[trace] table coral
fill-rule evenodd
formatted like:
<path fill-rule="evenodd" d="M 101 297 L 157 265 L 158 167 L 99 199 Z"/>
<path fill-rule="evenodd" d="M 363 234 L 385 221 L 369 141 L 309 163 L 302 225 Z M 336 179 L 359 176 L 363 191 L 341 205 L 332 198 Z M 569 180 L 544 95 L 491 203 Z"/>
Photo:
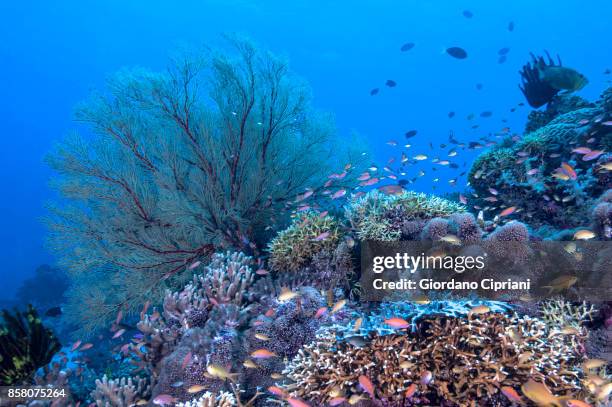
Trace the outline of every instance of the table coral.
<path fill-rule="evenodd" d="M 407 191 L 394 195 L 386 195 L 376 191 L 370 191 L 364 196 L 352 200 L 345 210 L 346 217 L 356 231 L 358 237 L 363 240 L 394 241 L 413 238 L 418 235 L 427 221 L 439 217 L 447 217 L 455 213 L 465 212 L 466 208 L 461 204 L 432 195 Z"/>

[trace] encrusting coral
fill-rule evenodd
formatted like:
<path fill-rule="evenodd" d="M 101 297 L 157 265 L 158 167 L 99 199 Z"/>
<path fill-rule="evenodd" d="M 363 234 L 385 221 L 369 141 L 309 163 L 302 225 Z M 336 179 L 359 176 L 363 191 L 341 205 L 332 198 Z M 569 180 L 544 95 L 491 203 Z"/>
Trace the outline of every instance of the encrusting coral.
<path fill-rule="evenodd" d="M 340 230 L 338 222 L 331 216 L 327 214 L 323 215 L 309 210 L 298 215 L 287 229 L 280 232 L 269 244 L 270 259 L 269 264 L 273 270 L 281 272 L 287 271 L 294 272 L 307 265 L 320 252 L 334 250 L 340 238 Z"/>
<path fill-rule="evenodd" d="M 547 324 L 540 320 L 528 317 L 508 316 L 496 312 L 464 318 L 428 317 L 419 323 L 420 328 L 415 334 L 401 333 L 382 336 L 373 334 L 362 347 L 346 342 L 338 342 L 334 336 L 326 336 L 305 347 L 288 366 L 284 373 L 291 382 L 284 387 L 293 396 L 311 400 L 317 405 L 321 405 L 340 395 L 347 400 L 352 396 L 366 399 L 375 398 L 393 406 L 413 405 L 408 402 L 441 403 L 448 401 L 461 405 L 487 405 L 486 401 L 501 397 L 500 388 L 504 386 L 518 388 L 530 378 L 547 384 L 554 394 L 581 397 L 587 394 L 580 381 L 582 356 L 576 349 L 584 338 L 579 334 L 551 335 Z M 364 376 L 373 383 L 373 395 L 360 385 L 360 376 Z M 416 387 L 412 396 L 405 393 L 413 383 Z"/>
<path fill-rule="evenodd" d="M 399 194 L 387 195 L 375 190 L 352 200 L 345 208 L 346 217 L 356 231 L 358 237 L 362 240 L 393 241 L 412 238 L 418 236 L 427 220 L 439 217 L 447 217 L 453 214 L 465 212 L 466 208 L 461 204 L 431 195 L 409 191 L 404 191 Z"/>

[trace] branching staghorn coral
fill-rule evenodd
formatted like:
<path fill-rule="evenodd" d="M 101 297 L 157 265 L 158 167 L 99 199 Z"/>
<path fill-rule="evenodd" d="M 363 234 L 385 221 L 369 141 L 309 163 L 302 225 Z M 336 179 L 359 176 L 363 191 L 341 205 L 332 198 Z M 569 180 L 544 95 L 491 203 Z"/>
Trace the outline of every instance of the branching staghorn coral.
<path fill-rule="evenodd" d="M 202 396 L 187 402 L 177 404 L 178 407 L 233 407 L 238 405 L 236 399 L 232 393 L 222 391 L 218 393 L 213 393 L 206 391 Z"/>
<path fill-rule="evenodd" d="M 269 234 L 268 227 L 282 227 L 286 205 L 307 188 L 324 184 L 331 169 L 330 162 L 353 162 L 357 154 L 339 146 L 331 116 L 317 112 L 311 107 L 308 87 L 290 72 L 287 62 L 259 49 L 245 39 L 229 38 L 229 52 L 207 52 L 175 59 L 167 71 L 158 73 L 140 69 L 124 70 L 110 79 L 107 91 L 95 94 L 77 110 L 77 119 L 90 125 L 92 137 L 74 136 L 59 144 L 48 161 L 58 175 L 54 183 L 63 199 L 61 205 L 54 206 L 47 221 L 50 231 L 50 245 L 60 257 L 62 266 L 71 274 L 72 285 L 66 314 L 78 325 L 93 329 L 110 322 L 121 306 L 133 310 L 147 299 L 159 300 L 167 288 L 176 287 L 176 278 L 192 263 L 209 255 L 221 247 L 263 247 Z M 352 186 L 348 175 L 343 181 L 347 188 Z"/>
<path fill-rule="evenodd" d="M 306 211 L 297 216 L 288 228 L 280 232 L 269 244 L 270 260 L 270 267 L 274 270 L 280 272 L 288 271 L 295 272 L 308 264 L 314 256 L 323 251 L 334 251 L 340 237 L 340 230 L 338 222 L 331 216 L 327 214 L 323 216 L 314 211 Z"/>
<path fill-rule="evenodd" d="M 584 323 L 593 320 L 593 316 L 597 314 L 597 310 L 593 304 L 588 304 L 584 301 L 579 304 L 575 304 L 562 298 L 544 300 L 540 306 L 541 318 L 551 327 L 561 328 L 569 326 L 580 330 Z"/>
<path fill-rule="evenodd" d="M 91 394 L 91 398 L 94 400 L 97 407 L 130 407 L 136 405 L 140 402 L 148 400 L 150 396 L 150 388 L 146 380 L 139 377 L 131 378 L 109 379 L 106 375 L 100 380 L 96 380 L 96 388 Z"/>
<path fill-rule="evenodd" d="M 346 217 L 356 231 L 358 237 L 362 240 L 395 241 L 400 239 L 403 234 L 410 235 L 420 231 L 426 221 L 438 217 L 447 217 L 454 213 L 465 212 L 466 208 L 462 205 L 436 196 L 408 191 L 395 195 L 386 195 L 378 191 L 374 190 L 361 197 L 352 200 L 345 208 Z"/>
<path fill-rule="evenodd" d="M 431 317 L 422 321 L 420 331 L 415 334 L 401 333 L 382 336 L 375 334 L 361 347 L 345 342 L 338 342 L 334 335 L 321 338 L 316 342 L 305 346 L 284 372 L 292 382 L 284 387 L 295 397 L 300 397 L 317 405 L 322 405 L 332 399 L 332 394 L 344 394 L 347 399 L 352 395 L 362 395 L 366 400 L 370 398 L 358 383 L 359 376 L 366 376 L 374 385 L 375 397 L 391 405 L 404 405 L 406 389 L 413 383 L 418 386 L 413 399 L 424 400 L 426 404 L 450 402 L 465 406 L 475 402 L 479 405 L 500 395 L 500 388 L 505 385 L 517 389 L 530 378 L 545 382 L 556 395 L 584 396 L 586 392 L 581 383 L 580 356 L 575 347 L 582 340 L 579 335 L 549 335 L 549 329 L 543 321 L 531 318 L 489 313 L 465 318 Z"/>

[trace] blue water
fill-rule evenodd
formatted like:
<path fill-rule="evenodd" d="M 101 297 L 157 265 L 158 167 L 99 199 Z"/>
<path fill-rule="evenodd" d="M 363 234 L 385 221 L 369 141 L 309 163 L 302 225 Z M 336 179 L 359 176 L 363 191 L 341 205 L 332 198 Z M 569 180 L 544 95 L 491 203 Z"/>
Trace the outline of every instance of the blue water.
<path fill-rule="evenodd" d="M 384 142 L 394 139 L 402 144 L 404 132 L 416 128 L 420 133 L 410 141 L 415 151 L 432 155 L 427 144 L 445 142 L 451 128 L 463 142 L 509 126 L 521 133 L 529 109 L 524 107 L 511 114 L 508 110 L 524 99 L 517 87 L 520 66 L 527 61 L 530 51 L 541 52 L 546 49 L 561 55 L 566 65 L 579 69 L 591 82 L 580 94 L 588 99 L 596 98 L 606 85 L 605 69 L 612 67 L 610 41 L 610 19 L 612 4 L 609 0 L 574 1 L 570 0 L 458 1 L 315 1 L 311 0 L 273 1 L 222 0 L 169 2 L 165 1 L 0 1 L 0 183 L 2 187 L 0 237 L 0 262 L 3 285 L 0 299 L 10 298 L 23 279 L 31 275 L 38 265 L 54 259 L 43 247 L 45 231 L 39 220 L 45 214 L 44 203 L 53 196 L 47 185 L 51 173 L 42 160 L 56 140 L 80 127 L 72 121 L 72 108 L 94 88 L 103 86 L 105 77 L 124 66 L 138 65 L 163 70 L 170 54 L 179 47 L 219 43 L 219 33 L 239 31 L 263 46 L 290 58 L 292 69 L 311 83 L 316 107 L 334 112 L 341 135 L 355 132 L 367 139 L 376 161 L 383 163 L 395 151 Z M 452 59 L 441 51 L 450 46 L 462 46 L 470 56 L 465 60 Z M 465 116 L 487 110 L 493 111 L 493 117 L 474 121 L 481 126 L 473 131 Z M 452 191 L 445 180 L 457 175 L 449 169 L 437 171 L 441 180 L 437 192 Z M 413 187 L 431 193 L 431 173 Z M 497 64 L 497 50 L 510 46 L 507 63 Z M 405 54 L 398 50 L 407 41 L 417 45 Z M 383 86 L 387 78 L 398 82 L 394 89 Z M 474 155 L 462 153 L 457 162 L 470 161 Z M 368 92 L 376 86 L 382 91 L 373 98 Z M 462 15 L 467 8 L 474 14 L 470 20 Z M 511 20 L 516 26 L 512 33 L 506 29 Z M 456 118 L 448 119 L 447 112 L 456 111 Z M 465 178 L 458 181 L 458 189 L 465 185 Z"/>

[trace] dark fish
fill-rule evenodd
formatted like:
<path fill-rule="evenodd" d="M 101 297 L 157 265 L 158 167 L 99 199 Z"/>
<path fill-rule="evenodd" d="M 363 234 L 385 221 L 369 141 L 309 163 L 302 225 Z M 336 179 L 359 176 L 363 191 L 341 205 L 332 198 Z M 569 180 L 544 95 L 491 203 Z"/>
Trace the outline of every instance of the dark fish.
<path fill-rule="evenodd" d="M 466 51 L 462 48 L 458 47 L 451 47 L 446 49 L 446 52 L 451 56 L 457 59 L 466 59 L 468 55 Z"/>
<path fill-rule="evenodd" d="M 48 317 L 57 317 L 61 315 L 62 315 L 63 312 L 61 307 L 59 306 L 55 306 L 57 307 L 53 307 L 47 310 L 44 315 Z"/>
<path fill-rule="evenodd" d="M 463 16 L 466 18 L 470 19 L 475 15 L 470 11 L 468 10 L 464 10 L 463 12 Z"/>
<path fill-rule="evenodd" d="M 476 85 L 476 89 L 478 90 L 482 90 L 483 88 L 483 84 L 479 83 L 477 84 Z"/>
<path fill-rule="evenodd" d="M 480 117 L 487 118 L 487 117 L 491 117 L 493 113 L 490 111 L 484 111 L 480 113 Z"/>
<path fill-rule="evenodd" d="M 584 75 L 573 69 L 561 66 L 548 66 L 540 69 L 540 79 L 548 83 L 553 88 L 559 90 L 566 90 L 571 92 L 579 90 L 588 84 L 588 80 Z"/>
<path fill-rule="evenodd" d="M 606 75 L 610 75 L 608 74 L 612 73 L 612 70 L 611 69 L 607 69 L 603 72 L 605 76 Z"/>
<path fill-rule="evenodd" d="M 408 180 L 404 179 L 402 179 L 398 181 L 398 185 L 403 186 L 407 185 L 408 184 Z"/>
<path fill-rule="evenodd" d="M 400 51 L 405 52 L 410 50 L 415 47 L 415 43 L 409 42 L 401 46 Z"/>
<path fill-rule="evenodd" d="M 508 25 L 507 29 L 511 32 L 514 31 L 515 26 L 514 22 L 511 21 Z"/>
<path fill-rule="evenodd" d="M 455 112 L 453 111 L 452 111 L 448 113 L 448 118 L 453 118 L 455 116 Z"/>
<path fill-rule="evenodd" d="M 368 343 L 367 342 L 363 337 L 359 336 L 354 336 L 346 338 L 347 342 L 357 347 L 362 347 L 366 345 Z"/>
<path fill-rule="evenodd" d="M 507 56 L 505 55 L 501 55 L 503 56 L 500 56 L 498 60 L 498 64 L 502 64 L 506 62 L 507 60 Z"/>
<path fill-rule="evenodd" d="M 451 163 L 449 166 L 450 168 L 457 169 L 459 168 L 459 165 L 455 163 Z"/>
<path fill-rule="evenodd" d="M 375 88 L 371 90 L 370 93 L 371 96 L 377 95 L 379 92 L 379 88 Z"/>
<path fill-rule="evenodd" d="M 509 47 L 504 47 L 499 50 L 498 51 L 498 55 L 507 55 L 509 53 L 510 49 Z"/>
<path fill-rule="evenodd" d="M 405 135 L 406 138 L 411 138 L 415 136 L 416 136 L 417 132 L 417 130 L 411 130 L 405 133 Z"/>
<path fill-rule="evenodd" d="M 389 79 L 389 80 L 386 81 L 385 85 L 389 87 L 394 87 L 398 84 L 394 81 Z"/>

